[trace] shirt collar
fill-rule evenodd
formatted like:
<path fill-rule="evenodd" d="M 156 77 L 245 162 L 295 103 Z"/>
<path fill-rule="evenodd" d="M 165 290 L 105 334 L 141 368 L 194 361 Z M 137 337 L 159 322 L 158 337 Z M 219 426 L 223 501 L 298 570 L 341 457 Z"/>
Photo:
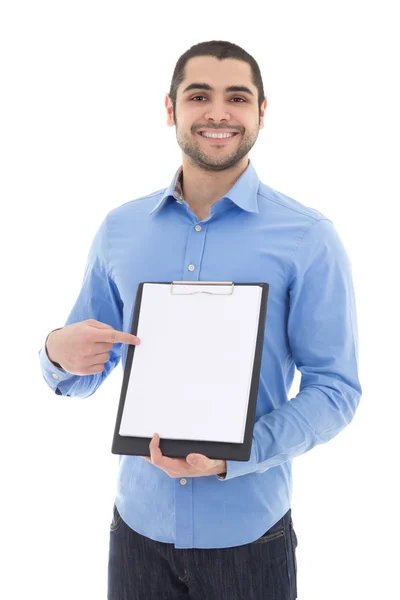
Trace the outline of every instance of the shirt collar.
<path fill-rule="evenodd" d="M 246 211 L 255 213 L 259 212 L 257 199 L 257 195 L 260 181 L 254 167 L 249 159 L 247 168 L 224 197 L 228 198 L 240 208 Z M 176 201 L 183 201 L 181 182 L 181 178 L 183 170 L 181 165 L 176 172 L 170 184 L 156 204 L 151 210 L 150 214 L 160 210 L 165 206 L 167 199 L 171 197 Z"/>

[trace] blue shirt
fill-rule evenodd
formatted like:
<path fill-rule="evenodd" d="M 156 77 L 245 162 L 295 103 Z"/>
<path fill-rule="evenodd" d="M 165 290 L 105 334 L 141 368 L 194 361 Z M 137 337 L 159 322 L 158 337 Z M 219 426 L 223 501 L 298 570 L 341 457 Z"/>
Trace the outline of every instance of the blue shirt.
<path fill-rule="evenodd" d="M 248 462 L 228 461 L 225 480 L 213 476 L 175 479 L 139 456 L 120 456 L 116 500 L 116 506 L 123 519 L 133 530 L 154 540 L 171 543 L 177 548 L 222 548 L 247 544 L 257 539 L 281 518 L 291 506 L 293 458 L 333 438 L 352 420 L 361 396 L 358 374 L 358 339 L 355 300 L 349 258 L 331 221 L 316 210 L 309 208 L 262 183 L 250 160 L 248 166 L 227 194 L 212 206 L 208 217 L 200 221 L 179 193 L 177 183 L 181 169 L 177 170 L 169 187 L 117 207 L 107 214 L 92 241 L 80 292 L 65 325 L 92 318 L 130 333 L 137 287 L 143 281 L 170 282 L 174 280 L 252 282 L 268 282 L 269 292 L 261 369 L 251 456 Z M 43 378 L 57 395 L 85 397 L 91 396 L 121 360 L 124 369 L 128 345 L 115 343 L 103 373 L 83 376 L 73 375 L 58 368 L 49 360 L 44 345 L 39 354 Z M 288 398 L 296 367 L 301 373 L 300 391 L 294 398 Z"/>

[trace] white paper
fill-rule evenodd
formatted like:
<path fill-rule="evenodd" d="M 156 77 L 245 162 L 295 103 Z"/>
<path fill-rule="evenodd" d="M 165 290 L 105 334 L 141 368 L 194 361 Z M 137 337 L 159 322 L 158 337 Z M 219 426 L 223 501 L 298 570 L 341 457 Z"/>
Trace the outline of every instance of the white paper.
<path fill-rule="evenodd" d="M 197 285 L 176 285 L 171 295 L 171 285 L 148 283 L 144 284 L 137 334 L 142 342 L 135 348 L 119 433 L 124 436 L 152 437 L 156 431 L 164 439 L 194 440 L 239 443 L 243 443 L 257 337 L 262 290 L 261 286 L 235 286 L 231 295 L 231 286 Z M 205 291 L 213 293 L 192 293 L 196 291 Z"/>

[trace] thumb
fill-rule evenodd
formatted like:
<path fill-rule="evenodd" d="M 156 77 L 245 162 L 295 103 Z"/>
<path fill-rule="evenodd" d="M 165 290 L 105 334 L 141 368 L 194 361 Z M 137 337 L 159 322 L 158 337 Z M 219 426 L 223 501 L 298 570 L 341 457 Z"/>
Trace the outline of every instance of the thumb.
<path fill-rule="evenodd" d="M 189 464 L 194 466 L 200 469 L 209 469 L 217 465 L 219 461 L 217 460 L 209 459 L 205 456 L 200 454 L 189 454 L 186 459 Z"/>
<path fill-rule="evenodd" d="M 94 319 L 89 319 L 85 322 L 87 322 L 87 324 L 93 327 L 100 329 L 114 329 L 113 327 L 105 323 L 98 321 Z"/>

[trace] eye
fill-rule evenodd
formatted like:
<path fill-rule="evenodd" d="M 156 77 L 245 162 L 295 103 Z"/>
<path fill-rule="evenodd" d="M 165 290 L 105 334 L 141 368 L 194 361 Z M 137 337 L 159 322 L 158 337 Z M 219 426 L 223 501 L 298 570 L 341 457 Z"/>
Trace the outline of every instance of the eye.
<path fill-rule="evenodd" d="M 246 100 L 240 97 L 234 97 L 230 100 L 238 100 L 242 101 L 239 103 L 246 102 Z M 191 100 L 195 100 L 197 98 L 205 98 L 205 96 L 198 95 L 191 98 Z M 237 103 L 236 101 L 235 103 Z"/>

